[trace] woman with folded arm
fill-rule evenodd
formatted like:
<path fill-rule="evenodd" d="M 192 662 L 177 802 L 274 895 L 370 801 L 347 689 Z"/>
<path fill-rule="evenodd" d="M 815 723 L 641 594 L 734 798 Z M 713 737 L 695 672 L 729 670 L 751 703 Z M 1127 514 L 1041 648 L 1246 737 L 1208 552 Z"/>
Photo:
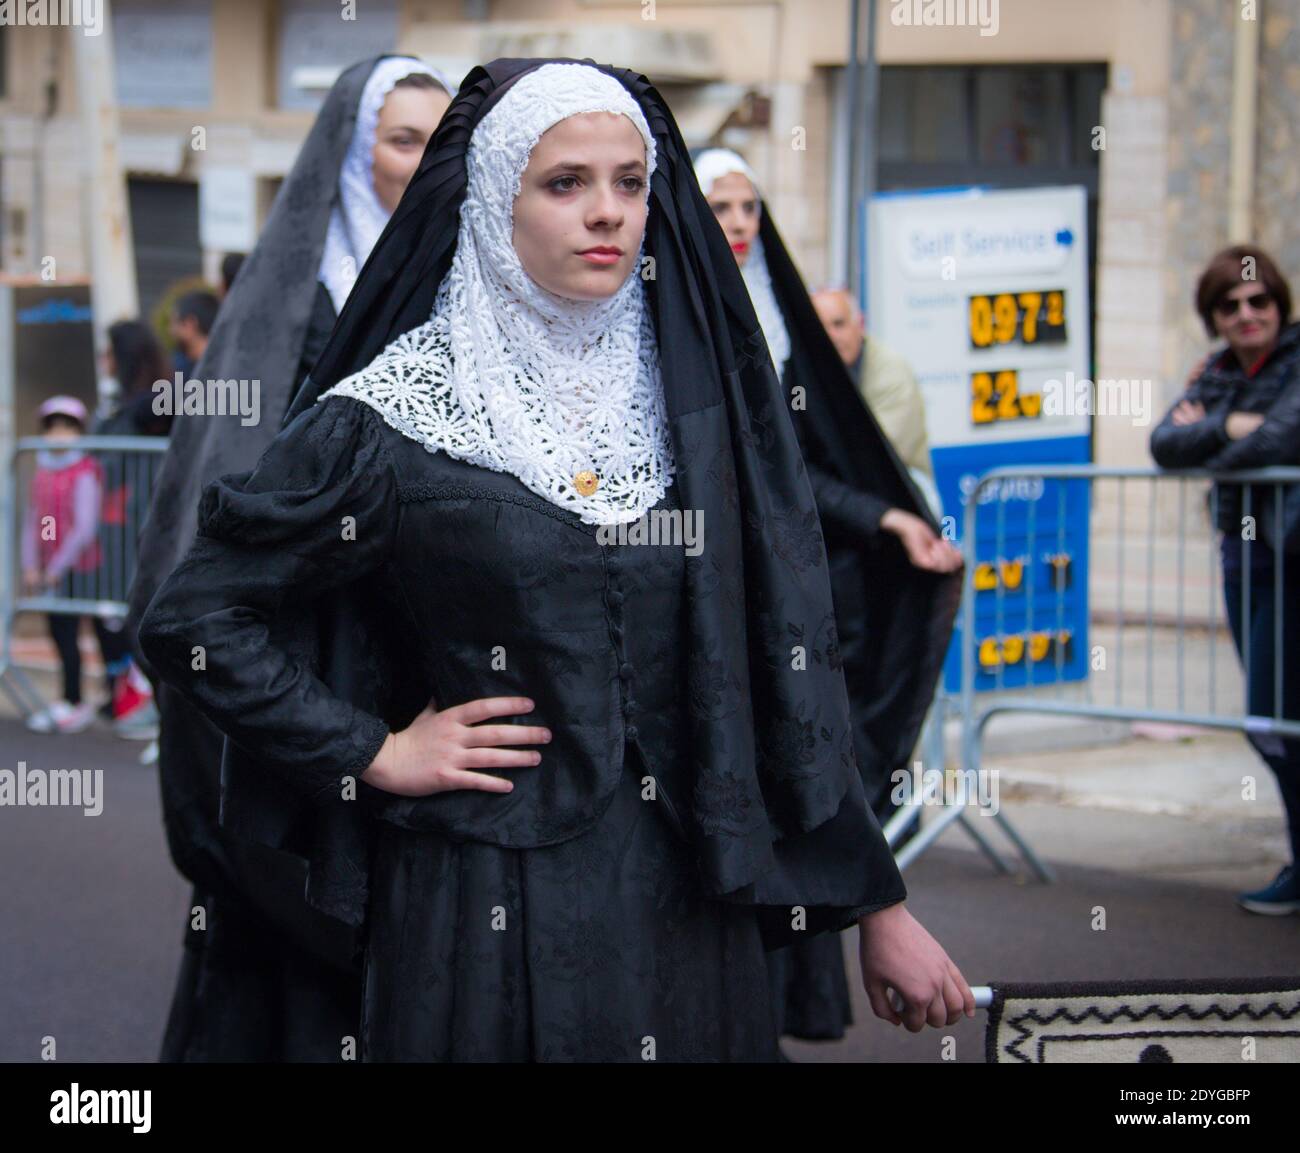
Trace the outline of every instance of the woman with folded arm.
<path fill-rule="evenodd" d="M 1211 260 L 1198 281 L 1194 302 L 1209 337 L 1226 340 L 1226 348 L 1206 359 L 1186 390 L 1150 436 L 1151 455 L 1161 467 L 1234 471 L 1300 464 L 1300 323 L 1291 319 L 1291 289 L 1270 255 L 1258 247 L 1241 245 L 1222 250 Z M 1298 489 L 1217 482 L 1213 494 L 1216 526 L 1221 532 L 1221 559 L 1227 616 L 1239 657 L 1246 663 L 1249 712 L 1255 716 L 1275 717 L 1280 699 L 1282 719 L 1300 720 L 1300 527 L 1296 526 Z M 1252 731 L 1247 738 L 1276 775 L 1288 823 L 1291 860 L 1267 886 L 1238 895 L 1239 904 L 1249 911 L 1273 916 L 1300 911 L 1300 738 Z M 1248 620 L 1243 602 L 1246 585 L 1250 592 Z M 1280 645 L 1281 685 L 1275 683 Z"/>

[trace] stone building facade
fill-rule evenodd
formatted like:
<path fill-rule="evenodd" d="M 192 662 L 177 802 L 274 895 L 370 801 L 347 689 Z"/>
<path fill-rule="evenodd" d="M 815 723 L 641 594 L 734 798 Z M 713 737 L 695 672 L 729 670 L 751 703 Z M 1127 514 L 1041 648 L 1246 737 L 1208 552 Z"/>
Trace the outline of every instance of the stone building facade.
<path fill-rule="evenodd" d="M 615 60 L 651 74 L 674 105 L 690 143 L 725 142 L 745 152 L 755 169 L 809 282 L 842 279 L 847 238 L 843 183 L 847 120 L 843 96 L 850 5 L 847 0 L 778 0 L 701 3 L 672 0 L 374 0 L 357 7 L 371 22 L 346 29 L 334 4 L 300 0 L 112 0 L 112 18 L 134 36 L 117 55 L 131 94 L 119 107 L 122 161 L 135 196 L 147 191 L 161 206 L 190 199 L 207 176 L 247 177 L 246 229 L 253 234 L 312 119 L 310 106 L 343 60 L 386 47 L 421 53 L 455 72 L 494 55 L 562 54 Z M 1294 207 L 1300 183 L 1296 146 L 1300 120 L 1300 0 L 1000 0 L 995 36 L 973 27 L 908 27 L 891 20 L 894 0 L 879 0 L 878 55 L 886 74 L 917 68 L 989 70 L 1035 66 L 1043 73 L 1091 66 L 1105 69 L 1098 114 L 1106 145 L 1097 155 L 1094 376 L 1150 379 L 1162 409 L 1206 345 L 1188 300 L 1198 267 L 1229 235 L 1228 197 L 1235 37 L 1248 12 L 1259 20 L 1251 235 L 1276 253 L 1286 270 L 1300 275 L 1300 229 Z M 69 29 L 5 28 L 0 116 L 0 262 L 6 275 L 33 275 L 53 255 L 63 275 L 86 274 L 97 190 L 86 185 Z M 1095 418 L 1095 460 L 1112 464 L 1145 464 L 1147 428 L 1124 418 Z M 221 252 L 189 237 L 189 260 L 212 277 Z M 149 236 L 135 236 L 137 262 L 149 259 Z M 198 210 L 187 206 L 175 228 L 190 228 Z M 898 118 L 904 110 L 882 101 L 881 118 Z M 192 147 L 197 128 L 203 129 L 204 148 Z M 943 135 L 943 115 L 929 129 Z M 171 92 L 186 106 L 167 106 Z"/>

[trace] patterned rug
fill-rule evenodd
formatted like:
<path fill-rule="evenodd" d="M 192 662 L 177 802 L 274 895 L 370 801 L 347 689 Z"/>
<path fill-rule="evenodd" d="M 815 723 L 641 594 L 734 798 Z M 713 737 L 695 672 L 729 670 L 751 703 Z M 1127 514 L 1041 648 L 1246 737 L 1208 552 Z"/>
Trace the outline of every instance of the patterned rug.
<path fill-rule="evenodd" d="M 1300 976 L 1272 978 L 1107 983 L 1101 982 L 996 986 L 987 1019 L 986 1057 L 989 1062 L 1050 1063 L 1103 1062 L 1107 1063 L 1238 1062 L 1300 1062 Z"/>

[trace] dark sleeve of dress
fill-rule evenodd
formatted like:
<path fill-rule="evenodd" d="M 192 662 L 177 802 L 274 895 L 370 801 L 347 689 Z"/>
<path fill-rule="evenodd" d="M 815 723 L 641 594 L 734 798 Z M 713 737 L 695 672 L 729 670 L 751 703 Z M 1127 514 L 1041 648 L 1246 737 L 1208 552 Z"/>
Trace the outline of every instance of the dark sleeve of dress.
<path fill-rule="evenodd" d="M 383 720 L 334 695 L 313 670 L 306 654 L 277 641 L 279 616 L 303 610 L 311 598 L 334 587 L 361 580 L 384 565 L 395 539 L 398 510 L 396 484 L 377 415 L 358 401 L 341 397 L 314 404 L 280 432 L 251 473 L 226 475 L 205 487 L 200 501 L 197 538 L 182 562 L 159 588 L 140 624 L 140 644 L 158 672 L 233 741 L 306 797 L 321 802 L 339 797 L 344 776 L 356 776 L 370 764 L 390 730 Z"/>
<path fill-rule="evenodd" d="M 1226 428 L 1229 406 L 1221 403 L 1213 407 L 1207 406 L 1207 416 L 1199 422 L 1180 426 L 1173 423 L 1173 412 L 1183 400 L 1204 402 L 1196 381 L 1170 409 L 1150 436 L 1150 452 L 1157 465 L 1163 468 L 1200 468 L 1211 456 L 1230 443 Z"/>
<path fill-rule="evenodd" d="M 906 900 L 907 890 L 891 850 L 876 819 L 868 807 L 861 785 L 856 780 L 845 796 L 837 815 L 816 829 L 784 839 L 776 846 L 776 864 L 755 887 L 752 901 L 757 904 L 760 929 L 768 950 L 787 946 L 822 932 L 840 931 L 855 924 L 862 917 Z"/>
<path fill-rule="evenodd" d="M 1264 422 L 1253 433 L 1228 443 L 1204 462 L 1205 467 L 1213 469 L 1248 469 L 1300 463 L 1300 377 L 1287 386 L 1264 414 Z"/>
<path fill-rule="evenodd" d="M 865 541 L 873 538 L 880 532 L 880 520 L 891 506 L 879 497 L 841 481 L 810 461 L 805 461 L 820 519 L 826 524 L 853 538 Z"/>

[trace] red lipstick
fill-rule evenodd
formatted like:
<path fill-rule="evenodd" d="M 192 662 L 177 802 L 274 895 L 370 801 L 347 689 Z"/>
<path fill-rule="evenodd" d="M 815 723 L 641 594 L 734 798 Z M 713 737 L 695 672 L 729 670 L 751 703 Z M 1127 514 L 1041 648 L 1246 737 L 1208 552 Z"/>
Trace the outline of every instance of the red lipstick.
<path fill-rule="evenodd" d="M 579 253 L 581 257 L 591 263 L 601 265 L 611 265 L 617 262 L 623 254 L 622 250 L 616 247 L 608 246 L 595 246 Z"/>

